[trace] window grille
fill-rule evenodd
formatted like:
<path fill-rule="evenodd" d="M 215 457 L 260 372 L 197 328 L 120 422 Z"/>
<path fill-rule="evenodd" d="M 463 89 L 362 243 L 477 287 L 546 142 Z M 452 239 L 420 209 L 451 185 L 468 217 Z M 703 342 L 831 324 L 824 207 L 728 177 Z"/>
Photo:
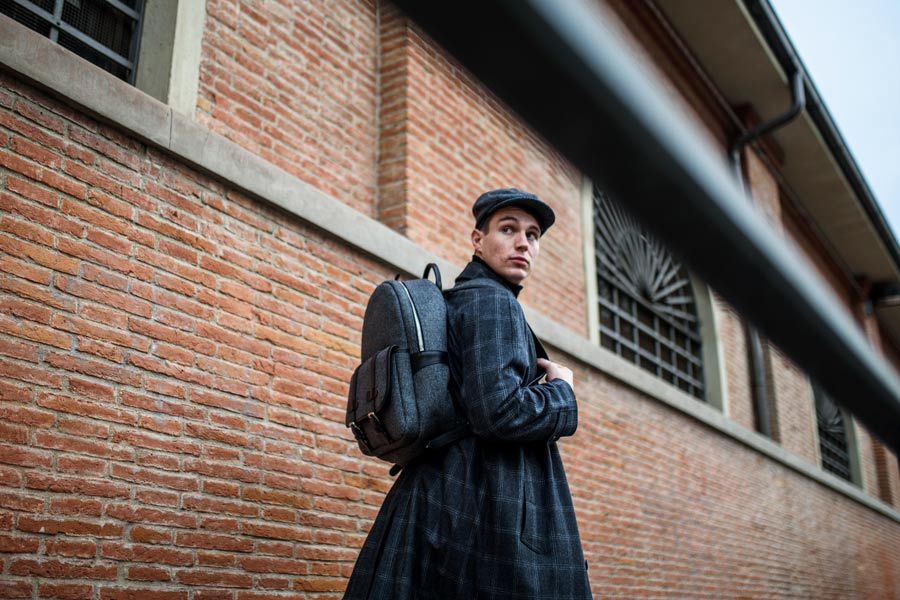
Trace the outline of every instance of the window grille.
<path fill-rule="evenodd" d="M 850 448 L 844 412 L 829 396 L 816 386 L 814 386 L 814 392 L 821 459 L 823 469 L 849 481 L 853 481 L 850 454 Z"/>
<path fill-rule="evenodd" d="M 593 191 L 595 243 L 600 319 L 600 344 L 606 348 L 701 400 L 705 398 L 701 340 L 693 290 L 687 270 L 660 243 L 600 190 L 595 187 Z"/>
<path fill-rule="evenodd" d="M 0 0 L 0 12 L 10 17 L 118 77 L 133 84 L 135 79 L 137 57 L 144 0 Z"/>

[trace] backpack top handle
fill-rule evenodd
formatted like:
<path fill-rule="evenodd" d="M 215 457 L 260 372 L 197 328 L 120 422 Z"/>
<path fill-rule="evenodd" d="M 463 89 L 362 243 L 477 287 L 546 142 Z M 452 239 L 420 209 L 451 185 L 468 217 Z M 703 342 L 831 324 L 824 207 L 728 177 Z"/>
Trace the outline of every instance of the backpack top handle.
<path fill-rule="evenodd" d="M 426 267 L 423 274 L 422 279 L 429 279 L 429 273 L 433 270 L 435 278 L 435 283 L 438 289 L 442 290 L 442 281 L 440 271 L 436 263 L 429 263 Z"/>

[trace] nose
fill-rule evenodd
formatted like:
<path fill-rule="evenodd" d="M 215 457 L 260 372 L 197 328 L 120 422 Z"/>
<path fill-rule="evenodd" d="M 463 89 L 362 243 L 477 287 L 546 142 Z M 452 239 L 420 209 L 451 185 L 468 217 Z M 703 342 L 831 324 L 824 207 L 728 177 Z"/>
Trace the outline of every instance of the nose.
<path fill-rule="evenodd" d="M 521 231 L 516 235 L 515 242 L 518 249 L 528 248 L 528 237 L 527 232 Z"/>

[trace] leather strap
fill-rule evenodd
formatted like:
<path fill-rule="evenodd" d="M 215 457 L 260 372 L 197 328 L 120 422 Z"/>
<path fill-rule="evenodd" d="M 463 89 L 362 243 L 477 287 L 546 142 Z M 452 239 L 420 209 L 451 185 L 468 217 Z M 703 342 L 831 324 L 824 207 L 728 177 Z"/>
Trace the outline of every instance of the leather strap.
<path fill-rule="evenodd" d="M 448 353 L 443 351 L 422 351 L 424 352 L 412 353 L 410 357 L 412 372 L 415 373 L 425 367 L 436 364 L 449 364 L 449 360 Z"/>

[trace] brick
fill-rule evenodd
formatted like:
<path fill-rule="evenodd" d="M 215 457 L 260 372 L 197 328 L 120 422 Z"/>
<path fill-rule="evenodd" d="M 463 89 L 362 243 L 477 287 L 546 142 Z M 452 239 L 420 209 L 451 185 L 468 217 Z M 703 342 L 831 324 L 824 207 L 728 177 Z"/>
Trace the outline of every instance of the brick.
<path fill-rule="evenodd" d="M 227 553 L 203 551 L 197 551 L 197 564 L 202 567 L 225 568 L 232 568 L 237 564 L 236 557 L 233 553 Z"/>
<path fill-rule="evenodd" d="M 188 600 L 188 593 L 186 590 L 130 587 L 126 588 L 105 587 L 100 587 L 98 599 L 103 600 Z"/>
<path fill-rule="evenodd" d="M 117 430 L 113 438 L 114 442 L 124 442 L 133 447 L 144 448 L 197 456 L 201 453 L 201 445 L 191 440 L 175 439 L 167 436 L 163 437 L 140 431 L 121 430 Z"/>
<path fill-rule="evenodd" d="M 257 506 L 233 501 L 225 501 L 220 499 L 195 496 L 185 496 L 183 500 L 183 507 L 194 511 L 203 512 L 208 512 L 220 514 L 237 515 L 245 517 L 254 517 L 258 516 L 259 510 Z"/>
<path fill-rule="evenodd" d="M 76 418 L 60 416 L 57 423 L 57 430 L 61 433 L 66 433 L 83 437 L 92 437 L 104 440 L 108 439 L 110 434 L 111 428 L 107 423 L 93 421 L 85 418 Z"/>
<path fill-rule="evenodd" d="M 101 549 L 101 556 L 113 560 L 135 562 L 143 562 L 177 566 L 191 565 L 195 562 L 191 552 L 158 546 L 135 544 L 130 545 L 115 541 L 103 542 Z"/>
<path fill-rule="evenodd" d="M 86 228 L 80 223 L 62 216 L 56 211 L 28 201 L 22 200 L 4 192 L 0 192 L 0 201 L 5 209 L 22 217 L 32 223 L 45 227 L 46 236 L 42 237 L 34 234 L 28 235 L 19 220 L 14 226 L 4 225 L 4 230 L 19 236 L 48 245 L 52 245 L 53 232 L 61 232 L 76 237 L 82 237 Z M 55 204 L 55 194 L 52 199 L 48 199 L 48 203 Z M 0 223 L 13 222 L 13 220 L 5 218 Z"/>
<path fill-rule="evenodd" d="M 123 405 L 166 414 L 176 415 L 183 418 L 202 419 L 205 415 L 204 411 L 198 408 L 182 402 L 175 402 L 155 396 L 126 391 L 121 392 L 121 399 Z"/>
<path fill-rule="evenodd" d="M 27 139 L 13 135 L 10 140 L 9 147 L 20 155 L 27 157 L 54 170 L 58 170 L 62 163 L 62 159 L 58 154 Z M 50 141 L 45 139 L 44 141 Z"/>
<path fill-rule="evenodd" d="M 106 474 L 108 462 L 102 459 L 96 459 L 87 457 L 71 456 L 60 456 L 57 460 L 57 468 L 60 473 L 75 473 L 87 475 L 102 475 Z"/>
<path fill-rule="evenodd" d="M 65 120 L 58 115 L 54 114 L 45 107 L 26 101 L 20 101 L 15 105 L 16 112 L 20 114 L 40 126 L 60 134 L 64 133 L 66 128 Z"/>
<path fill-rule="evenodd" d="M 308 528 L 289 525 L 252 522 L 245 523 L 244 531 L 245 535 L 251 535 L 264 538 L 278 540 L 286 540 L 296 542 L 307 542 L 311 541 L 313 535 L 312 530 Z"/>
<path fill-rule="evenodd" d="M 142 543 L 161 544 L 171 545 L 174 538 L 173 532 L 168 529 L 161 529 L 139 525 L 131 527 L 130 536 L 131 541 Z"/>
<path fill-rule="evenodd" d="M 39 594 L 41 598 L 52 598 L 62 600 L 90 600 L 93 596 L 93 586 L 90 584 L 83 584 L 71 582 L 61 583 L 56 583 L 42 582 L 38 584 Z"/>
<path fill-rule="evenodd" d="M 137 264 L 127 257 L 103 250 L 91 244 L 60 237 L 57 242 L 57 247 L 60 252 L 90 263 L 108 268 L 144 280 L 151 280 L 153 270 L 145 265 Z"/>
<path fill-rule="evenodd" d="M 7 190 L 51 208 L 56 209 L 59 204 L 59 196 L 56 191 L 34 184 L 27 180 L 13 175 L 7 176 L 6 185 Z M 17 212 L 30 217 L 31 214 L 46 214 L 45 218 L 50 219 L 52 214 L 42 213 L 39 207 L 33 205 L 30 207 L 26 203 L 18 204 L 17 202 L 16 206 L 21 206 Z M 11 196 L 7 194 L 2 195 L 4 203 L 13 201 Z M 28 215 L 24 214 L 28 211 Z"/>
<path fill-rule="evenodd" d="M 16 423 L 39 428 L 47 428 L 53 425 L 56 420 L 56 416 L 51 412 L 36 410 L 30 407 L 22 406 L 0 406 L 0 419 L 7 424 Z M 0 386 L 0 401 L 4 398 L 2 386 Z"/>
<path fill-rule="evenodd" d="M 43 392 L 38 397 L 38 405 L 52 410 L 125 424 L 132 425 L 137 423 L 138 417 L 134 412 L 120 409 L 112 405 L 106 405 L 60 394 L 54 394 Z"/>
<path fill-rule="evenodd" d="M 66 334 L 50 327 L 29 321 L 24 321 L 7 317 L 0 316 L 0 333 L 3 333 L 62 349 L 68 349 L 72 347 L 72 336 Z"/>
<path fill-rule="evenodd" d="M 126 573 L 126 579 L 134 581 L 172 581 L 172 574 L 166 569 L 157 567 L 145 566 L 129 566 Z"/>
<path fill-rule="evenodd" d="M 137 507 L 121 504 L 108 504 L 106 511 L 106 516 L 129 522 L 136 522 L 145 524 L 166 525 L 177 527 L 191 528 L 196 527 L 197 519 L 194 515 L 145 507 Z"/>
<path fill-rule="evenodd" d="M 29 467 L 30 468 L 38 467 L 49 468 L 52 464 L 52 457 L 49 453 L 19 446 L 14 446 L 0 444 L 0 463 Z"/>
<path fill-rule="evenodd" d="M 2 580 L 0 583 L 0 598 L 8 598 L 12 599 L 17 598 L 32 598 L 33 583 L 29 580 Z"/>
<path fill-rule="evenodd" d="M 152 306 L 149 302 L 75 278 L 61 277 L 56 280 L 56 286 L 62 291 L 77 297 L 91 300 L 128 313 L 147 318 L 152 315 Z"/>
<path fill-rule="evenodd" d="M 217 571 L 205 571 L 197 569 L 192 569 L 188 570 L 182 570 L 177 573 L 176 577 L 179 583 L 186 585 L 205 585 L 221 587 L 232 587 L 249 588 L 252 586 L 253 580 L 250 575 L 239 573 L 232 573 Z"/>
<path fill-rule="evenodd" d="M 142 165 L 141 157 L 135 154 L 132 149 L 122 147 L 105 137 L 79 127 L 72 127 L 69 131 L 69 138 L 73 141 L 96 151 L 104 156 L 109 158 L 119 163 L 123 163 L 133 170 L 138 171 Z"/>
<path fill-rule="evenodd" d="M 40 497 L 28 496 L 19 493 L 13 494 L 0 492 L 0 506 L 13 510 L 36 513 L 41 511 L 44 506 L 44 501 Z"/>
<path fill-rule="evenodd" d="M 61 519 L 39 518 L 22 516 L 18 520 L 19 529 L 24 532 L 38 533 L 52 535 L 62 534 L 76 536 L 111 537 L 117 537 L 121 535 L 123 529 L 120 524 L 104 523 L 99 524 L 94 522 L 71 519 Z M 67 575 L 71 577 L 90 577 L 94 575 L 84 574 L 82 575 Z M 30 572 L 36 575 L 44 571 L 39 570 Z M 104 573 L 109 573 L 104 569 L 99 570 Z M 22 572 L 18 574 L 28 574 L 28 572 Z M 55 575 L 42 575 L 46 577 Z"/>
<path fill-rule="evenodd" d="M 135 468 L 128 465 L 118 464 L 111 465 L 111 476 L 117 479 L 122 479 L 136 483 L 150 484 L 167 488 L 184 491 L 195 491 L 199 489 L 199 485 L 195 477 L 178 475 L 167 473 L 162 473 L 147 469 Z"/>
<path fill-rule="evenodd" d="M 0 165 L 36 182 L 44 184 L 64 193 L 76 198 L 84 198 L 88 187 L 82 183 L 60 175 L 51 170 L 38 165 L 6 151 L 0 149 Z"/>
<path fill-rule="evenodd" d="M 81 515 L 100 517 L 102 513 L 102 503 L 98 500 L 88 500 L 76 498 L 59 498 L 50 500 L 50 512 L 54 514 Z"/>
<path fill-rule="evenodd" d="M 110 343 L 144 352 L 148 351 L 150 347 L 150 342 L 130 333 L 121 331 L 121 329 L 109 327 L 68 314 L 59 313 L 54 316 L 53 326 L 61 330 L 99 340 L 106 341 Z M 99 312 L 94 313 L 99 316 L 104 313 L 104 309 L 99 306 Z"/>
<path fill-rule="evenodd" d="M 29 553 L 37 553 L 40 545 L 40 538 L 36 536 L 25 536 L 0 534 L 0 552 L 9 553 L 18 553 L 22 554 Z"/>
<path fill-rule="evenodd" d="M 81 539 L 77 539 L 55 538 L 57 539 L 48 540 L 45 545 L 45 551 L 48 556 L 61 556 L 79 558 L 91 558 L 97 555 L 97 544 L 95 540 Z"/>
<path fill-rule="evenodd" d="M 49 269 L 69 274 L 76 274 L 78 269 L 78 260 L 74 258 L 63 256 L 51 249 L 6 235 L 0 235 L 0 249 L 6 253 L 30 260 Z"/>
<path fill-rule="evenodd" d="M 120 497 L 126 497 L 130 494 L 128 487 L 114 482 L 110 482 L 103 479 L 89 479 L 82 477 L 74 478 L 51 475 L 35 472 L 31 472 L 27 474 L 26 487 L 33 489 L 63 493 L 76 494 L 109 498 Z M 96 465 L 98 459 L 91 459 L 87 464 Z M 73 464 L 83 464 L 79 462 Z"/>
<path fill-rule="evenodd" d="M 184 531 L 180 531 L 176 533 L 175 545 L 184 547 L 201 548 L 234 552 L 242 552 L 244 553 L 253 551 L 253 541 L 249 539 L 241 538 L 229 535 L 221 535 L 215 534 Z"/>

